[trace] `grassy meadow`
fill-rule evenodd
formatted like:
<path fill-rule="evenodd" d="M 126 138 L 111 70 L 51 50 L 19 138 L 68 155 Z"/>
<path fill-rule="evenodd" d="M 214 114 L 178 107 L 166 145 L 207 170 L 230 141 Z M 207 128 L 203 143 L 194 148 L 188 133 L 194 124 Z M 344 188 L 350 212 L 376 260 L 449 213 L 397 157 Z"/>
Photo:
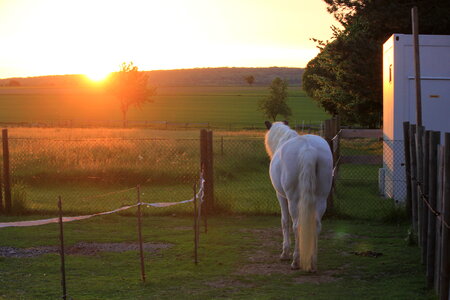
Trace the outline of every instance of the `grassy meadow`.
<path fill-rule="evenodd" d="M 131 191 L 131 196 L 120 194 L 116 196 L 109 193 L 140 185 L 147 202 L 181 201 L 192 197 L 192 185 L 197 181 L 199 173 L 199 130 L 157 130 L 145 128 L 13 128 L 9 129 L 14 189 L 17 200 L 13 203 L 16 211 L 45 213 L 54 211 L 56 196 L 61 195 L 66 203 L 66 210 L 71 213 L 94 212 L 135 202 L 135 193 Z M 278 213 L 267 173 L 268 159 L 263 146 L 264 130 L 226 130 L 237 128 L 263 127 L 264 116 L 257 109 L 257 101 L 268 95 L 268 89 L 264 87 L 237 86 L 233 87 L 161 87 L 151 103 L 145 104 L 142 109 L 130 108 L 128 120 L 207 123 L 216 128 L 214 145 L 218 209 L 229 212 L 266 213 Z M 65 88 L 23 88 L 0 88 L 0 119 L 5 122 L 56 122 L 65 120 L 95 120 L 100 121 L 120 120 L 120 113 L 116 102 L 99 87 L 73 89 Z M 299 87 L 290 87 L 289 92 L 289 103 L 293 111 L 292 120 L 299 122 L 316 123 L 328 117 Z M 158 210 L 166 213 L 174 211 L 186 213 L 186 209 L 176 207 Z M 101 194 L 108 194 L 107 201 L 102 200 Z"/>
<path fill-rule="evenodd" d="M 153 98 L 153 102 L 143 105 L 141 109 L 131 108 L 128 114 L 128 119 L 133 121 L 192 123 L 210 123 L 211 127 L 228 128 L 232 127 L 241 128 L 254 126 L 262 127 L 265 119 L 260 111 L 257 111 L 257 102 L 268 95 L 268 87 L 246 86 L 232 87 L 160 87 L 157 91 L 157 95 Z M 97 121 L 111 121 L 111 125 L 120 126 L 122 117 L 117 101 L 100 87 L 84 88 L 35 88 L 31 87 L 13 88 L 2 87 L 0 91 L 0 121 L 5 122 L 30 122 L 51 124 L 51 122 L 70 121 L 76 122 Z M 298 87 L 291 86 L 289 90 L 288 103 L 293 110 L 292 121 L 318 124 L 329 116 Z"/>
<path fill-rule="evenodd" d="M 28 212 L 51 212 L 56 209 L 55 200 L 60 194 L 64 199 L 66 212 L 74 213 L 97 212 L 136 202 L 136 190 L 115 194 L 108 194 L 140 185 L 144 202 L 169 202 L 186 200 L 192 197 L 192 187 L 199 179 L 199 146 L 198 131 L 182 131 L 187 138 L 177 138 L 181 131 L 169 131 L 138 129 L 115 130 L 110 128 L 107 132 L 118 136 L 126 132 L 127 138 L 90 138 L 80 139 L 78 135 L 91 134 L 94 129 L 81 129 L 81 133 L 71 129 L 38 129 L 26 130 L 19 128 L 12 128 L 10 134 L 10 147 L 14 190 L 22 191 L 16 201 L 17 211 Z M 265 152 L 262 132 L 244 132 L 241 136 L 234 131 L 231 136 L 222 131 L 215 137 L 213 145 L 214 155 L 216 198 L 216 208 L 223 212 L 267 213 L 271 214 L 279 211 L 267 172 L 269 160 Z M 155 213 L 191 212 L 191 209 L 182 206 L 155 210 Z M 30 134 L 38 134 L 42 131 L 43 138 L 27 138 Z M 141 135 L 153 136 L 151 138 L 137 138 Z M 60 134 L 68 136 L 63 139 Z"/>
<path fill-rule="evenodd" d="M 130 111 L 129 119 L 180 122 L 210 122 L 221 128 L 214 131 L 215 206 L 220 214 L 208 218 L 208 233 L 200 236 L 200 263 L 196 266 L 193 261 L 192 203 L 165 208 L 144 208 L 143 228 L 147 282 L 139 282 L 139 263 L 137 250 L 135 209 L 116 214 L 65 224 L 67 288 L 69 296 L 75 299 L 343 299 L 434 299 L 433 292 L 427 289 L 419 249 L 415 247 L 408 248 L 404 240 L 409 226 L 399 218 L 387 219 L 393 208 L 392 202 L 377 196 L 377 166 L 345 165 L 341 167 L 335 200 L 336 213 L 325 219 L 319 243 L 319 273 L 313 274 L 289 270 L 289 262 L 280 262 L 281 235 L 278 203 L 268 175 L 269 161 L 263 143 L 264 130 L 227 130 L 231 123 L 249 128 L 265 119 L 256 110 L 256 101 L 267 93 L 266 89 L 258 87 L 230 87 L 161 88 L 154 102 Z M 58 196 L 62 196 L 64 215 L 77 215 L 114 209 L 137 202 L 136 184 L 141 186 L 141 200 L 145 202 L 174 202 L 190 199 L 193 195 L 192 186 L 199 178 L 199 130 L 159 130 L 147 128 L 29 128 L 13 127 L 8 129 L 13 187 L 13 216 L 0 215 L 0 222 L 47 218 L 56 214 Z M 57 225 L 53 224 L 34 227 L 0 229 L 0 299 L 55 299 L 61 296 L 59 266 Z M 119 111 L 99 89 L 76 93 L 54 89 L 42 89 L 40 93 L 28 88 L 20 94 L 2 89 L 0 93 L 0 113 L 2 120 L 12 122 L 75 119 L 120 120 Z M 328 117 L 302 92 L 291 88 L 290 102 L 294 112 L 292 120 L 318 122 Z M 380 154 L 380 142 L 361 144 L 358 140 L 341 144 L 341 151 L 347 155 Z M 32 254 L 20 256 L 23 252 Z"/>
<path fill-rule="evenodd" d="M 427 290 L 424 269 L 420 262 L 420 251 L 418 247 L 408 247 L 404 239 L 407 229 L 406 224 L 390 224 L 375 222 L 358 222 L 346 220 L 325 220 L 319 241 L 318 272 L 314 274 L 290 270 L 290 262 L 280 262 L 281 240 L 280 218 L 275 216 L 252 216 L 214 217 L 209 219 L 208 233 L 200 235 L 199 264 L 193 264 L 193 219 L 186 217 L 162 217 L 148 216 L 143 218 L 143 239 L 148 249 L 144 252 L 147 283 L 140 282 L 139 255 L 137 249 L 136 218 L 113 215 L 65 224 L 67 292 L 71 299 L 350 299 L 435 299 L 432 290 Z M 60 276 L 60 259 L 56 251 L 58 244 L 58 225 L 53 224 L 26 228 L 5 228 L 0 231 L 2 245 L 8 245 L 7 256 L 0 256 L 0 299 L 56 299 L 61 297 Z M 0 217 L 1 221 L 18 219 L 11 217 Z M 20 256 L 21 250 L 30 255 Z M 39 250 L 48 250 L 39 255 Z"/>
<path fill-rule="evenodd" d="M 127 129 L 59 128 L 10 128 L 10 143 L 14 189 L 17 200 L 12 203 L 17 206 L 16 211 L 28 213 L 54 213 L 56 209 L 55 198 L 62 196 L 66 213 L 78 214 L 108 210 L 137 202 L 136 191 L 127 189 L 141 185 L 142 200 L 146 202 L 176 202 L 192 198 L 192 185 L 197 182 L 199 175 L 199 130 L 160 130 L 136 128 Z M 248 130 L 244 131 L 214 131 L 214 142 L 215 204 L 217 212 L 248 214 L 279 214 L 279 208 L 268 174 L 269 160 L 264 148 L 263 131 Z M 345 165 L 340 167 L 335 193 L 335 208 L 338 215 L 355 218 L 384 219 L 396 208 L 392 200 L 381 198 L 378 193 L 378 165 Z M 341 146 L 341 154 L 348 155 L 381 154 L 380 141 L 365 142 L 356 140 L 343 142 Z M 191 207 L 181 205 L 172 207 L 146 210 L 152 214 L 191 213 Z"/>

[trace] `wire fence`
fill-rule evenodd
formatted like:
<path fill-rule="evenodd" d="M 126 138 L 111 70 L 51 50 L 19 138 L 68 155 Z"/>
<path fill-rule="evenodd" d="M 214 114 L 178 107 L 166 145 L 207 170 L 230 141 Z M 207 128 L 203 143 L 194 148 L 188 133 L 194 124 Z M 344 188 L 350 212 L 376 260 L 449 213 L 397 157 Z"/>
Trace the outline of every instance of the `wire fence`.
<path fill-rule="evenodd" d="M 340 153 L 338 170 L 335 174 L 334 201 L 334 208 L 339 215 L 355 218 L 380 219 L 386 219 L 392 217 L 394 212 L 404 204 L 406 191 L 404 166 L 399 161 L 403 159 L 403 144 L 376 138 L 354 138 L 350 139 L 340 139 Z M 392 166 L 395 160 L 396 165 L 395 174 L 393 172 Z M 390 151 L 386 151 L 386 144 L 391 145 Z"/>
<path fill-rule="evenodd" d="M 143 120 L 128 120 L 124 122 L 123 120 L 78 120 L 74 119 L 68 120 L 62 119 L 60 120 L 38 120 L 26 122 L 0 122 L 0 126 L 7 128 L 21 127 L 38 128 L 123 128 L 143 128 L 163 130 L 187 130 L 208 128 L 209 129 L 216 129 L 233 131 L 244 130 L 263 130 L 266 128 L 263 122 L 189 122 L 167 121 Z M 319 133 L 322 128 L 322 123 L 320 122 L 308 120 L 295 120 L 292 125 L 295 129 L 307 132 L 312 132 Z"/>
<path fill-rule="evenodd" d="M 164 202 L 175 202 L 192 197 L 192 186 L 198 178 L 200 170 L 200 139 L 83 139 L 75 140 L 26 138 L 28 139 L 9 138 L 9 145 L 12 188 L 12 211 L 16 214 L 54 214 L 58 195 L 65 199 L 65 211 L 69 214 L 84 214 L 107 210 L 126 205 L 135 204 L 135 186 L 140 185 L 142 201 L 147 203 Z M 268 175 L 269 158 L 266 154 L 263 137 L 254 138 L 214 137 L 213 142 L 214 170 L 214 198 L 216 211 L 221 213 L 242 214 L 280 214 L 280 208 Z M 363 160 L 350 163 L 343 160 L 336 176 L 334 205 L 340 214 L 356 218 L 379 218 L 389 214 L 395 207 L 394 201 L 381 196 L 379 173 L 383 166 L 381 158 L 367 165 L 367 156 L 372 155 L 380 157 L 383 152 L 383 142 L 376 139 L 341 139 L 340 144 L 342 158 L 350 156 L 359 157 Z M 180 207 L 168 207 L 154 210 L 147 209 L 146 214 L 191 214 L 191 209 Z"/>

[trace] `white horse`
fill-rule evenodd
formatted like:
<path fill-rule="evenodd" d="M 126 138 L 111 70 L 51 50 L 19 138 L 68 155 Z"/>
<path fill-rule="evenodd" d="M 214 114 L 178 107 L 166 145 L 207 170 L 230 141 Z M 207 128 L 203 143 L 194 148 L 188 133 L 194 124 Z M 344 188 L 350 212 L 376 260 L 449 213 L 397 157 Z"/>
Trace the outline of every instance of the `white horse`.
<path fill-rule="evenodd" d="M 317 268 L 317 246 L 318 238 L 321 228 L 321 219 L 326 209 L 327 199 L 331 188 L 333 160 L 329 144 L 322 138 L 315 135 L 299 135 L 288 127 L 286 122 L 279 122 L 271 123 L 266 120 L 265 124 L 269 131 L 265 134 L 265 144 L 267 152 L 271 159 L 269 174 L 281 207 L 281 221 L 283 237 L 281 260 L 289 260 L 290 242 L 289 213 L 292 219 L 295 242 L 295 246 L 291 268 L 315 272 Z"/>

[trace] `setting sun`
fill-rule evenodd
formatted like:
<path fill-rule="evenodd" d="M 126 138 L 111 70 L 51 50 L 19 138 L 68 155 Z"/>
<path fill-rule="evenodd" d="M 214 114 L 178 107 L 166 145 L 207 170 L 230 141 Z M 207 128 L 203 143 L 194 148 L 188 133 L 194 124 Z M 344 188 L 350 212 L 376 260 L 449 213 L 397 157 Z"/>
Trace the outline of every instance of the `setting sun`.
<path fill-rule="evenodd" d="M 109 76 L 110 72 L 100 71 L 93 71 L 95 72 L 90 72 L 85 74 L 87 78 L 88 78 L 92 81 L 97 82 L 103 81 L 104 80 Z"/>

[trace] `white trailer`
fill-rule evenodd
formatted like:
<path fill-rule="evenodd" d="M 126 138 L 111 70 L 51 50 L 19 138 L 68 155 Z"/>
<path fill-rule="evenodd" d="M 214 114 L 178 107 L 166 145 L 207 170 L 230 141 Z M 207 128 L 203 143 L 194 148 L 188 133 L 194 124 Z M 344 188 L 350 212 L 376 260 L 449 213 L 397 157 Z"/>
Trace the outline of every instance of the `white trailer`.
<path fill-rule="evenodd" d="M 398 202 L 404 201 L 406 197 L 406 189 L 403 144 L 403 122 L 407 121 L 416 125 L 415 77 L 413 43 L 413 35 L 394 34 L 383 44 L 383 167 L 380 171 L 380 190 L 385 197 L 392 198 Z M 422 125 L 428 130 L 435 130 L 445 132 L 450 132 L 450 36 L 444 35 L 419 35 L 422 100 Z"/>

